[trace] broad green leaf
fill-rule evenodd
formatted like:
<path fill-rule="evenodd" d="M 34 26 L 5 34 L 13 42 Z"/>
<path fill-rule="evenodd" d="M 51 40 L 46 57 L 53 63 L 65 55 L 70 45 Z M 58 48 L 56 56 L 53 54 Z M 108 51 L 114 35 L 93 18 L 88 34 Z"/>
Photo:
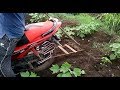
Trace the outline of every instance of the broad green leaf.
<path fill-rule="evenodd" d="M 52 67 L 50 69 L 53 73 L 54 74 L 59 72 L 59 67 L 56 63 L 56 65 L 52 65 Z"/>
<path fill-rule="evenodd" d="M 81 75 L 81 69 L 77 68 L 74 68 L 73 73 L 75 76 L 76 77 Z"/>
<path fill-rule="evenodd" d="M 29 77 L 30 73 L 27 71 L 25 72 L 20 72 L 21 77 Z"/>
<path fill-rule="evenodd" d="M 120 47 L 117 52 L 117 54 L 120 54 Z"/>
<path fill-rule="evenodd" d="M 62 65 L 60 69 L 60 72 L 66 73 L 70 68 L 72 66 L 67 62 L 66 62 L 63 64 Z"/>
<path fill-rule="evenodd" d="M 110 60 L 106 57 L 102 57 L 102 60 Z"/>
<path fill-rule="evenodd" d="M 120 54 L 119 53 L 116 57 L 116 58 L 120 58 Z"/>
<path fill-rule="evenodd" d="M 120 43 L 114 43 L 109 46 L 112 48 L 120 48 Z"/>
<path fill-rule="evenodd" d="M 118 49 L 116 48 L 112 48 L 111 52 L 112 51 L 116 51 Z"/>
<path fill-rule="evenodd" d="M 111 60 L 106 57 L 102 57 L 102 60 L 103 64 L 109 63 L 113 63 L 110 61 Z"/>
<path fill-rule="evenodd" d="M 33 73 L 32 71 L 29 77 L 37 77 L 37 74 Z"/>
<path fill-rule="evenodd" d="M 106 57 L 102 57 L 102 58 L 104 61 L 108 61 L 110 60 Z"/>
<path fill-rule="evenodd" d="M 67 73 L 63 73 L 62 76 L 63 77 L 72 77 L 70 72 L 65 72 Z"/>
<path fill-rule="evenodd" d="M 62 73 L 60 73 L 56 76 L 58 77 L 62 77 Z"/>
<path fill-rule="evenodd" d="M 85 35 L 81 33 L 82 34 L 79 34 L 81 38 L 85 37 Z"/>
<path fill-rule="evenodd" d="M 116 56 L 115 54 L 111 54 L 110 56 L 110 60 L 113 60 L 117 57 Z"/>

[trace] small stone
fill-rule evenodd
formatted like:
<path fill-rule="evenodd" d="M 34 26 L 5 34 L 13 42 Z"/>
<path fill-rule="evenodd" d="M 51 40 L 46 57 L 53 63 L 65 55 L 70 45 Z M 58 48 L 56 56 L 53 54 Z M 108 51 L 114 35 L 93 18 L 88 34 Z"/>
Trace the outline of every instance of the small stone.
<path fill-rule="evenodd" d="M 72 62 L 75 63 L 76 63 L 76 61 Z"/>
<path fill-rule="evenodd" d="M 112 74 L 112 78 L 113 77 L 116 75 Z"/>
<path fill-rule="evenodd" d="M 117 66 L 118 68 L 119 70 L 119 66 Z"/>

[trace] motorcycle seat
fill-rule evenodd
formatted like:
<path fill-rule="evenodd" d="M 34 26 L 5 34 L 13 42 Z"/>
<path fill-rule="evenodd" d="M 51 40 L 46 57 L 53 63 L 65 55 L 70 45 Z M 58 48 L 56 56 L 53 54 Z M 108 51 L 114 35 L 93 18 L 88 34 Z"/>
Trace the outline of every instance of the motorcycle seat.
<path fill-rule="evenodd" d="M 38 27 L 43 27 L 44 23 L 45 22 L 41 22 L 39 23 L 35 23 L 29 24 L 25 26 L 25 31 L 29 30 L 30 27 L 35 27 L 33 26 Z"/>
<path fill-rule="evenodd" d="M 25 31 L 24 29 L 25 33 L 17 44 L 17 46 L 21 46 L 26 44 L 30 42 L 27 36 L 26 37 L 26 33 L 28 33 L 29 35 L 29 30 L 34 30 L 30 28 L 34 27 L 38 27 L 40 29 L 44 27 L 46 25 L 44 23 L 46 22 L 38 22 L 40 23 L 35 23 L 29 24 L 25 26 Z M 31 32 L 30 35 L 31 37 Z M 35 36 L 35 35 L 34 34 L 34 36 Z M 27 31 L 28 31 L 28 32 L 27 32 Z"/>

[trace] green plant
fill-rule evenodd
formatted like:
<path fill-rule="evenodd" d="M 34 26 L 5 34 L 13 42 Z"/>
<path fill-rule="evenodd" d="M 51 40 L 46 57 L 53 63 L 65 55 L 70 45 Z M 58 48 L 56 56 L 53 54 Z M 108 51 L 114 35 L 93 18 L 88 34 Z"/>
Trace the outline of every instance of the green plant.
<path fill-rule="evenodd" d="M 45 21 L 47 18 L 47 16 L 43 13 L 31 13 L 29 14 L 31 17 L 30 21 L 33 22 L 31 23 L 36 22 Z"/>
<path fill-rule="evenodd" d="M 49 17 L 44 13 L 31 13 L 29 14 L 31 17 L 30 21 L 33 22 L 38 22 L 47 20 Z M 74 17 L 74 15 L 65 13 L 49 13 L 47 14 L 51 17 L 57 18 L 63 21 L 63 20 L 67 20 L 71 19 L 71 21 Z"/>
<path fill-rule="evenodd" d="M 65 27 L 64 30 L 71 36 L 77 36 L 83 38 L 87 35 L 90 34 L 94 34 L 92 33 L 96 32 L 100 25 L 99 23 L 92 22 L 88 24 L 84 24 L 74 27 Z M 61 37 L 64 35 L 61 31 L 58 31 L 57 35 Z"/>
<path fill-rule="evenodd" d="M 81 68 L 74 68 L 72 71 L 71 66 L 72 65 L 67 62 L 65 62 L 60 66 L 56 65 L 58 64 L 52 65 L 53 66 L 49 69 L 52 71 L 52 74 L 57 74 L 57 77 L 73 77 L 71 76 L 75 77 L 82 76 L 80 75 L 85 74 L 85 71 L 80 69 Z"/>
<path fill-rule="evenodd" d="M 83 24 L 77 27 L 76 29 L 77 31 L 76 32 L 76 36 L 78 36 L 82 38 L 89 34 L 91 34 L 97 31 L 98 27 L 99 27 L 99 23 L 92 22 L 88 24 Z"/>
<path fill-rule="evenodd" d="M 64 30 L 66 33 L 72 37 L 75 36 L 75 31 L 74 33 L 75 27 L 71 28 L 73 27 L 65 27 Z M 64 36 L 65 38 L 66 36 L 61 30 L 57 30 L 59 31 L 56 33 L 57 36 L 61 38 L 62 37 Z"/>
<path fill-rule="evenodd" d="M 120 43 L 118 42 L 118 43 L 116 42 L 116 43 L 113 43 L 109 45 L 109 48 L 110 50 L 108 55 L 109 55 L 108 58 L 106 57 L 101 58 L 104 59 L 103 62 L 105 61 L 107 62 L 107 61 L 110 62 L 111 60 L 114 60 L 120 58 Z M 109 61 L 110 60 L 110 61 Z"/>
<path fill-rule="evenodd" d="M 120 58 L 120 43 L 114 43 L 110 45 L 111 52 L 110 56 L 110 60 L 114 60 L 115 59 Z"/>
<path fill-rule="evenodd" d="M 69 27 L 65 28 L 66 32 L 67 30 L 69 34 L 70 32 L 70 35 L 77 36 L 83 38 L 87 35 L 90 34 L 94 33 L 94 32 L 98 31 L 98 27 L 99 29 L 101 25 L 101 22 L 100 21 L 95 19 L 95 17 L 89 16 L 91 15 L 84 13 L 80 13 L 82 14 L 78 14 L 74 16 L 76 21 L 79 21 L 79 24 L 73 27 L 67 28 Z"/>
<path fill-rule="evenodd" d="M 101 63 L 99 64 L 106 65 L 108 63 L 112 64 L 111 60 L 106 57 L 102 57 Z"/>
<path fill-rule="evenodd" d="M 109 46 L 112 44 L 109 42 L 110 43 L 104 42 L 101 43 L 95 42 L 94 41 L 92 47 L 95 48 L 96 48 L 100 51 L 104 53 L 106 55 L 110 53 L 110 51 L 111 51 Z"/>
<path fill-rule="evenodd" d="M 115 32 L 116 32 L 120 31 L 120 26 L 119 28 L 120 24 L 120 14 L 118 13 L 106 13 L 102 14 L 101 22 L 102 21 L 105 25 L 105 26 L 108 30 L 110 33 L 111 34 Z"/>
<path fill-rule="evenodd" d="M 40 77 L 38 76 L 37 75 L 37 74 L 33 72 L 25 71 L 27 72 L 20 72 L 21 77 Z"/>

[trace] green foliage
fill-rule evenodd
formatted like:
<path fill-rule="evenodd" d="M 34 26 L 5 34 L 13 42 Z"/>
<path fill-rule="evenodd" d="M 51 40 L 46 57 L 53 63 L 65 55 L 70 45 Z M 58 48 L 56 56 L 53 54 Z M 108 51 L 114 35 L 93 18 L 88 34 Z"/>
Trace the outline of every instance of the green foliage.
<path fill-rule="evenodd" d="M 78 23 L 79 21 L 79 24 L 74 26 L 69 27 L 71 26 L 67 27 L 69 26 L 64 27 L 64 30 L 71 36 L 77 36 L 83 38 L 86 36 L 95 32 L 98 31 L 99 27 L 100 29 L 101 23 L 99 21 L 95 20 L 96 19 L 91 16 L 86 14 L 82 14 L 74 16 L 75 18 L 73 19 L 77 21 Z M 56 34 L 61 37 L 64 35 L 61 31 L 60 31 Z"/>
<path fill-rule="evenodd" d="M 103 57 L 102 60 L 102 61 L 104 64 L 108 62 L 110 63 L 110 61 L 120 58 L 120 43 L 113 43 L 109 45 L 110 52 L 108 58 L 107 57 Z"/>
<path fill-rule="evenodd" d="M 65 62 L 64 65 L 63 63 L 60 69 L 60 72 L 66 73 L 68 70 L 69 72 L 69 70 L 71 66 L 69 63 Z"/>
<path fill-rule="evenodd" d="M 88 24 L 83 24 L 79 26 L 78 26 L 76 30 L 78 30 L 76 32 L 76 36 L 78 36 L 82 38 L 89 34 L 91 34 L 97 31 L 97 30 L 99 26 L 99 24 L 94 22 L 92 22 Z"/>
<path fill-rule="evenodd" d="M 36 23 L 37 22 L 44 21 L 48 18 L 47 17 L 44 13 L 30 13 L 29 15 L 31 16 L 31 20 L 30 18 L 31 23 Z"/>
<path fill-rule="evenodd" d="M 56 63 L 56 65 L 51 65 L 53 66 L 49 69 L 54 72 L 52 73 L 54 74 L 59 72 L 59 67 Z"/>
<path fill-rule="evenodd" d="M 113 31 L 117 32 L 120 31 L 120 26 L 119 28 L 120 24 L 120 14 L 118 13 L 104 13 L 102 16 L 101 22 L 102 21 L 105 25 L 107 29 L 108 27 L 108 29 L 111 34 L 115 32 Z"/>
<path fill-rule="evenodd" d="M 73 72 L 72 73 L 76 76 L 74 77 L 81 76 L 83 74 L 85 74 L 85 71 L 78 68 L 74 68 Z"/>
<path fill-rule="evenodd" d="M 116 36 L 113 40 L 113 42 L 118 43 L 120 43 L 120 36 Z"/>
<path fill-rule="evenodd" d="M 56 76 L 59 77 L 72 77 L 70 72 L 65 72 L 67 73 L 60 73 Z"/>
<path fill-rule="evenodd" d="M 97 23 L 98 21 L 94 18 L 96 17 L 93 17 L 86 13 L 82 13 L 80 14 L 75 16 L 76 18 L 80 23 L 81 24 L 88 24 L 94 21 L 95 22 Z"/>
<path fill-rule="evenodd" d="M 97 49 L 102 52 L 106 55 L 109 54 L 110 50 L 111 51 L 109 46 L 112 44 L 109 42 L 110 43 L 106 42 L 97 43 L 99 42 L 93 42 L 93 43 L 92 47 Z"/>
<path fill-rule="evenodd" d="M 110 45 L 111 51 L 110 59 L 113 60 L 119 58 L 120 58 L 120 43 L 114 43 Z"/>
<path fill-rule="evenodd" d="M 108 63 L 112 64 L 111 60 L 106 57 L 102 57 L 101 63 L 99 64 L 106 65 Z"/>
<path fill-rule="evenodd" d="M 27 72 L 20 72 L 21 77 L 40 77 L 38 76 L 37 75 L 37 74 L 33 72 L 25 71 Z"/>
<path fill-rule="evenodd" d="M 100 25 L 99 23 L 92 22 L 88 24 L 84 24 L 74 27 L 65 27 L 64 30 L 71 36 L 77 36 L 83 38 L 87 35 L 90 34 L 94 34 L 92 33 L 96 32 Z M 62 36 L 62 32 L 59 32 L 59 35 L 61 38 Z M 61 36 L 60 36 L 60 35 L 61 35 Z"/>
<path fill-rule="evenodd" d="M 31 13 L 29 14 L 31 17 L 30 21 L 33 22 L 38 22 L 47 20 L 49 17 L 44 13 Z M 64 20 L 74 19 L 74 15 L 65 13 L 48 13 L 49 16 L 55 18 L 57 18 L 63 21 Z"/>
<path fill-rule="evenodd" d="M 75 35 L 81 37 L 82 38 L 89 34 L 91 34 L 99 30 L 97 29 L 100 28 L 101 24 L 101 22 L 100 21 L 95 19 L 95 17 L 93 17 L 88 14 L 85 14 L 83 13 L 77 16 L 79 21 L 80 21 L 80 25 L 76 27 L 76 31 Z"/>
<path fill-rule="evenodd" d="M 52 71 L 52 75 L 53 74 L 57 73 L 57 77 L 73 77 L 71 76 L 77 77 L 83 75 L 81 74 L 85 74 L 85 71 L 80 69 L 81 68 L 73 68 L 75 69 L 71 70 L 71 64 L 67 63 L 69 62 L 64 62 L 60 67 L 56 64 L 57 65 L 51 65 L 53 66 L 49 69 Z"/>

